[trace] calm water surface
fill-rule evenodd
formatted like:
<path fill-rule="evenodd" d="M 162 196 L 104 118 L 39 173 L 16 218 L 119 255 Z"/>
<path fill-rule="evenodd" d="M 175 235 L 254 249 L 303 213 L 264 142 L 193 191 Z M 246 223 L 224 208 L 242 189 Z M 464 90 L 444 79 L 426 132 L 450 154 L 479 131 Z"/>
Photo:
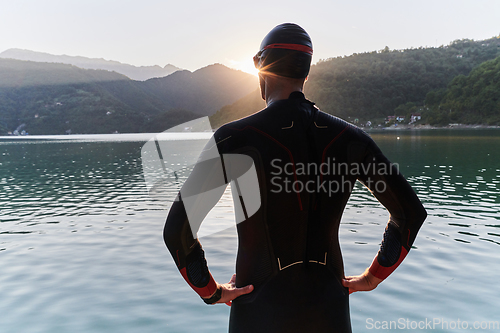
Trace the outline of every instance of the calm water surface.
<path fill-rule="evenodd" d="M 0 140 L 0 332 L 226 332 L 229 308 L 225 306 L 206 306 L 182 279 L 163 243 L 162 232 L 165 216 L 182 179 L 169 184 L 163 198 L 149 197 L 142 173 L 141 149 L 146 139 L 115 137 L 102 141 L 79 138 L 72 140 Z M 402 321 L 406 323 L 438 320 L 448 322 L 448 330 L 445 324 L 437 324 L 433 332 L 455 332 L 454 323 L 467 321 L 470 329 L 475 322 L 500 321 L 499 298 L 500 254 L 500 130 L 429 130 L 377 132 L 371 135 L 390 159 L 398 164 L 424 203 L 429 215 L 409 255 L 401 267 L 373 292 L 352 294 L 351 299 L 351 317 L 354 332 L 364 332 L 371 321 Z M 347 275 L 360 274 L 371 262 L 379 247 L 388 214 L 364 188 L 358 186 L 350 200 L 343 219 L 340 235 Z M 201 238 L 213 274 L 219 282 L 226 282 L 233 272 L 236 246 L 232 201 L 228 190 L 202 227 L 200 234 L 210 234 Z M 174 156 L 167 163 L 177 165 L 181 160 Z M 199 141 L 193 141 L 188 146 L 199 149 Z M 479 330 L 497 332 L 499 328 Z"/>

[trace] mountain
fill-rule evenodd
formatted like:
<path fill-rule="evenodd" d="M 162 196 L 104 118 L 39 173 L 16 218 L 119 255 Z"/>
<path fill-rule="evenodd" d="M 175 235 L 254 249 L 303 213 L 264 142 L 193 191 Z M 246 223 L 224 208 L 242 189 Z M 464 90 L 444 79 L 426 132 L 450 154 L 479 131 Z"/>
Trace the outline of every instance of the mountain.
<path fill-rule="evenodd" d="M 383 123 L 385 118 L 390 115 L 405 115 L 411 110 L 420 113 L 426 103 L 427 95 L 445 89 L 458 75 L 467 75 L 475 68 L 484 62 L 500 56 L 500 36 L 485 40 L 477 41 L 467 39 L 456 40 L 445 46 L 400 50 L 391 50 L 387 47 L 382 50 L 323 60 L 312 66 L 304 89 L 307 98 L 314 102 L 323 111 L 348 120 L 358 118 L 364 121 L 370 120 L 374 123 Z M 243 99 L 221 109 L 211 117 L 214 123 L 219 126 L 226 122 L 241 118 L 258 111 L 263 107 L 258 93 L 253 93 Z"/>
<path fill-rule="evenodd" d="M 60 63 L 73 65 L 85 69 L 96 69 L 112 71 L 122 74 L 134 80 L 144 81 L 151 78 L 168 76 L 181 68 L 168 64 L 162 68 L 158 65 L 152 66 L 135 66 L 118 62 L 118 61 L 107 60 L 100 58 L 89 58 L 80 56 L 54 55 L 47 53 L 12 48 L 0 53 L 0 58 L 8 58 L 12 59 L 48 63 Z"/>
<path fill-rule="evenodd" d="M 85 83 L 93 82 L 116 81 L 132 81 L 127 77 L 119 73 L 100 70 L 88 70 L 79 68 L 71 65 L 52 63 L 43 63 L 28 61 L 23 61 L 11 59 L 0 59 L 0 87 L 11 88 L 19 88 L 31 86 L 38 86 Z"/>
<path fill-rule="evenodd" d="M 235 102 L 229 105 L 227 105 L 218 110 L 216 113 L 210 116 L 210 121 L 212 128 L 217 128 L 224 124 L 234 120 L 243 118 L 259 111 L 266 107 L 266 103 L 261 96 L 260 87 L 249 94 Z"/>
<path fill-rule="evenodd" d="M 198 70 L 194 72 L 190 72 L 185 70 L 176 72 L 164 78 L 151 79 L 144 82 L 144 89 L 154 94 L 172 108 L 183 108 L 192 111 L 201 115 L 210 115 L 223 106 L 230 104 L 254 90 L 258 85 L 257 77 L 241 71 L 237 71 L 220 64 L 214 64 Z"/>
<path fill-rule="evenodd" d="M 103 70 L 82 69 L 71 65 L 52 63 L 42 63 L 9 59 L 0 59 L 0 135 L 4 135 L 20 127 L 31 134 L 97 133 L 128 132 L 160 132 L 178 124 L 213 113 L 224 105 L 232 103 L 255 89 L 257 82 L 254 76 L 219 65 L 208 66 L 192 73 L 188 71 L 176 72 L 164 78 L 141 81 L 134 81 L 123 75 Z"/>
<path fill-rule="evenodd" d="M 97 133 L 132 132 L 147 131 L 152 121 L 161 116 L 164 124 L 166 118 L 171 126 L 200 117 L 187 111 L 182 113 L 172 112 L 156 96 L 141 89 L 138 85 L 143 82 L 134 81 L 123 75 L 103 70 L 94 70 L 82 69 L 71 65 L 52 63 L 42 63 L 9 59 L 0 59 L 0 134 L 4 135 L 17 129 L 22 129 L 31 134 Z"/>

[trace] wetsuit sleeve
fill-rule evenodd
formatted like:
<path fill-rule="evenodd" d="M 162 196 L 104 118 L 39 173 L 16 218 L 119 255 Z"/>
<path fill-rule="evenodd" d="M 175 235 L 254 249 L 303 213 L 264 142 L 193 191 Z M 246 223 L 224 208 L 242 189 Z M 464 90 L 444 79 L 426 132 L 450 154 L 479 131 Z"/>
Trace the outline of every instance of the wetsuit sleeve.
<path fill-rule="evenodd" d="M 381 279 L 387 278 L 399 265 L 403 261 L 410 249 L 422 224 L 426 218 L 427 214 L 416 194 L 400 172 L 398 165 L 390 162 L 382 153 L 375 143 L 370 139 L 366 148 L 361 168 L 363 173 L 358 179 L 365 185 L 390 213 L 390 217 L 384 233 L 381 246 L 369 269 L 370 273 Z"/>
<path fill-rule="evenodd" d="M 214 147 L 211 151 L 204 150 L 192 172 L 182 187 L 168 214 L 163 233 L 165 243 L 173 258 L 182 276 L 195 292 L 202 298 L 210 298 L 217 290 L 217 284 L 209 271 L 202 247 L 197 237 L 197 233 L 202 221 L 221 197 L 227 185 L 221 165 L 221 158 Z"/>
<path fill-rule="evenodd" d="M 205 298 L 212 296 L 215 292 L 217 288 L 217 284 L 209 271 L 202 247 L 198 239 L 193 237 L 183 202 L 179 200 L 174 202 L 168 215 L 163 234 L 165 242 L 182 276 L 190 286 L 200 297 Z"/>

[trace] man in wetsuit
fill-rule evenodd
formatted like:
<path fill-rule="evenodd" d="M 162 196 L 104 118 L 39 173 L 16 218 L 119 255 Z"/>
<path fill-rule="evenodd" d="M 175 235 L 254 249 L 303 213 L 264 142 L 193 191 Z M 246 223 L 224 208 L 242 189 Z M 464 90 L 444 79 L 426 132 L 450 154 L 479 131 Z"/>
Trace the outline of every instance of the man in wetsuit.
<path fill-rule="evenodd" d="M 309 70 L 312 53 L 312 43 L 307 33 L 298 25 L 286 23 L 276 26 L 264 39 L 254 61 L 258 69 L 262 96 L 268 105 L 265 109 L 253 115 L 220 127 L 213 136 L 213 142 L 207 145 L 193 171 L 170 210 L 164 230 L 165 242 L 184 278 L 206 303 L 232 303 L 229 327 L 229 332 L 351 332 L 348 299 L 349 293 L 372 290 L 396 268 L 406 256 L 426 215 L 425 211 L 415 193 L 396 167 L 388 161 L 370 137 L 356 127 L 317 109 L 301 92 Z M 362 182 L 389 211 L 390 216 L 380 249 L 369 268 L 359 276 L 345 277 L 338 237 L 338 229 L 343 211 L 356 181 Z M 237 219 L 238 247 L 235 273 L 228 284 L 218 284 L 210 274 L 201 245 L 196 237 L 196 231 L 203 218 L 221 196 L 220 182 L 226 184 L 231 181 Z M 260 206 L 250 213 L 251 198 L 246 197 L 241 175 L 254 167 Z M 232 155 L 251 157 L 252 167 L 247 162 L 241 171 Z M 200 192 L 211 193 L 206 200 L 191 200 Z M 217 183 L 217 172 L 222 180 Z M 202 201 L 209 204 L 203 208 Z"/>

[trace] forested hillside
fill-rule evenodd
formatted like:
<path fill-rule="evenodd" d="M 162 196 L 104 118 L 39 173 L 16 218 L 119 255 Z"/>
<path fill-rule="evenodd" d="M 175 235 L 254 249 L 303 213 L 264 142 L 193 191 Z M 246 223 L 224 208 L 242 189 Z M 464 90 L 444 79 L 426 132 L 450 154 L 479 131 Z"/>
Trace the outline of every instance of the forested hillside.
<path fill-rule="evenodd" d="M 451 123 L 479 124 L 500 125 L 500 56 L 495 59 L 485 62 L 473 70 L 468 76 L 460 75 L 454 78 L 447 88 L 439 91 L 428 93 L 426 101 L 426 106 L 428 109 L 423 113 L 429 123 L 441 125 Z"/>
<path fill-rule="evenodd" d="M 459 75 L 468 75 L 472 69 L 484 62 L 500 56 L 500 39 L 496 37 L 488 40 L 476 41 L 466 39 L 454 41 L 448 45 L 435 48 L 424 48 L 401 50 L 391 50 L 387 47 L 383 50 L 324 60 L 312 66 L 308 81 L 305 86 L 306 97 L 315 102 L 321 110 L 346 119 L 371 120 L 375 123 L 382 123 L 386 117 L 394 114 L 405 116 L 412 110 L 419 113 L 423 107 L 428 93 L 446 89 L 452 80 Z M 214 121 L 236 119 L 246 116 L 259 110 L 263 105 L 258 94 L 254 93 L 246 98 L 247 103 L 236 103 L 218 111 L 213 117 Z M 431 117 L 432 111 L 424 113 L 424 122 L 426 121 L 425 116 Z M 227 114 L 222 117 L 221 112 Z"/>
<path fill-rule="evenodd" d="M 310 79 L 306 87 L 306 94 L 312 100 L 324 111 L 341 117 L 376 118 L 394 115 L 394 111 L 398 106 L 411 102 L 422 106 L 427 94 L 433 90 L 445 88 L 456 75 L 466 75 L 475 67 L 485 61 L 495 58 L 500 55 L 500 39 L 494 38 L 483 41 L 459 40 L 438 48 L 424 48 L 401 50 L 391 50 L 387 47 L 382 51 L 360 54 L 355 54 L 348 57 L 336 58 L 320 62 L 311 68 Z"/>

